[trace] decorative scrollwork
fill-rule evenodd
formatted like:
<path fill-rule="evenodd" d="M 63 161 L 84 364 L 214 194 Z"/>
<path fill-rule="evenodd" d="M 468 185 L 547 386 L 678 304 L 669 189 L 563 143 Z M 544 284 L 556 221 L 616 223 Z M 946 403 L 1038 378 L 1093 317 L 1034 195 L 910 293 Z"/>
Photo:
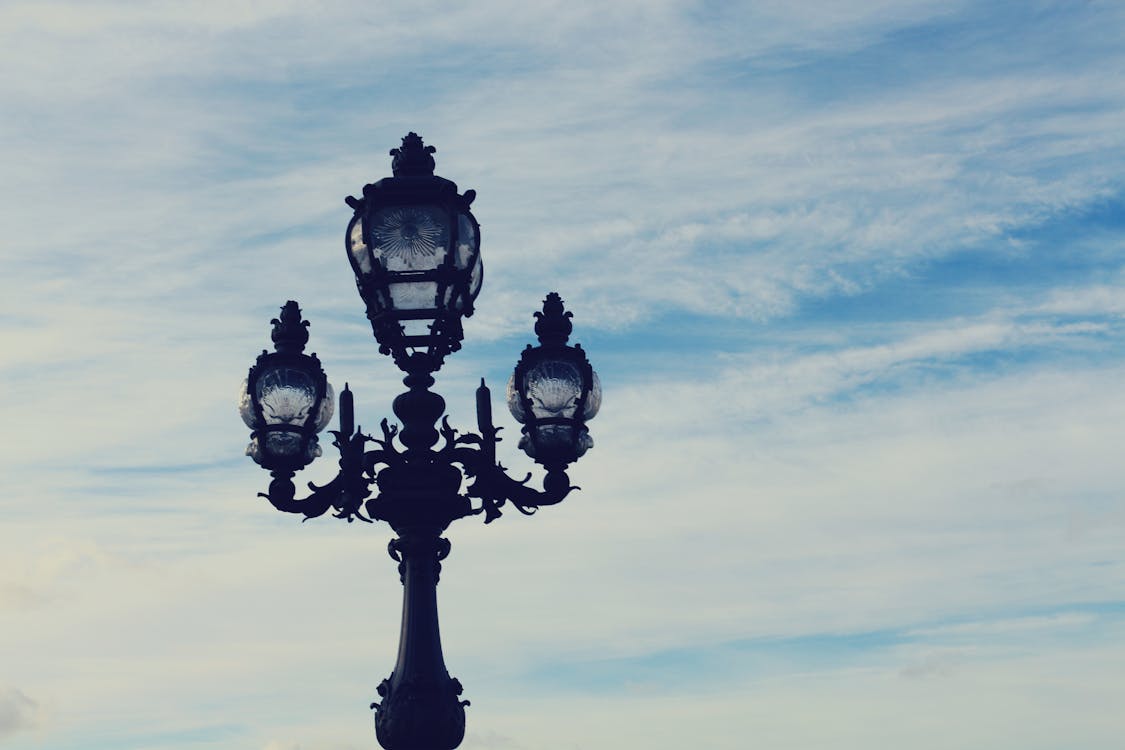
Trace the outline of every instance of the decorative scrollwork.
<path fill-rule="evenodd" d="M 531 473 L 520 479 L 510 477 L 504 466 L 495 460 L 495 445 L 500 442 L 499 429 L 488 423 L 481 425 L 483 434 L 458 433 L 443 416 L 439 432 L 444 444 L 437 450 L 429 453 L 426 464 L 418 464 L 409 450 L 402 450 L 395 444 L 401 430 L 384 419 L 380 424 L 381 438 L 369 436 L 357 430 L 353 436 L 334 431 L 334 445 L 340 452 L 340 471 L 325 485 L 307 484 L 312 494 L 302 499 L 296 499 L 292 472 L 275 472 L 268 493 L 260 493 L 280 510 L 314 519 L 334 508 L 334 517 L 354 521 L 388 520 L 394 527 L 396 518 L 403 523 L 426 521 L 441 529 L 461 516 L 483 514 L 485 523 L 490 523 L 502 515 L 501 508 L 508 502 L 521 514 L 532 515 L 542 506 L 557 504 L 578 487 L 570 485 L 565 472 L 560 470 L 548 471 L 542 491 L 530 486 Z M 446 499 L 426 505 L 426 510 L 408 498 L 412 486 L 431 493 L 436 491 Z M 460 473 L 471 481 L 464 496 L 456 494 L 456 481 L 453 475 L 445 476 L 453 465 L 460 467 Z M 381 491 L 371 499 L 370 488 L 378 479 Z M 376 444 L 379 449 L 363 451 L 367 442 Z M 479 508 L 468 505 L 469 499 L 480 500 Z M 382 467 L 394 470 L 384 476 Z M 431 514 L 424 519 L 419 513 Z"/>
<path fill-rule="evenodd" d="M 548 470 L 541 490 L 532 486 L 531 474 L 515 479 L 496 458 L 500 429 L 492 425 L 489 408 L 480 413 L 489 393 L 483 385 L 478 390 L 478 433 L 456 431 L 444 415 L 437 426 L 441 397 L 425 395 L 432 379 L 415 376 L 410 391 L 395 404 L 403 428 L 382 419 L 377 437 L 365 435 L 358 427 L 352 435 L 336 430 L 333 444 L 339 452 L 339 471 L 332 480 L 321 486 L 309 482 L 309 497 L 296 499 L 292 471 L 275 471 L 268 492 L 263 494 L 277 509 L 314 519 L 334 509 L 333 516 L 351 521 L 386 521 L 398 534 L 387 545 L 388 555 L 395 561 L 404 587 L 404 621 L 418 622 L 402 635 L 412 646 L 402 652 L 394 673 L 377 687 L 380 700 L 371 703 L 379 742 L 389 750 L 452 750 L 463 740 L 466 700 L 460 700 L 462 685 L 448 674 L 443 662 L 433 597 L 452 544 L 441 534 L 455 519 L 482 513 L 487 524 L 502 516 L 501 508 L 509 503 L 521 514 L 532 515 L 542 506 L 560 503 L 573 489 L 564 470 Z M 430 656 L 419 661 L 403 656 L 430 649 Z"/>
<path fill-rule="evenodd" d="M 374 714 L 377 737 L 381 745 L 389 750 L 414 750 L 421 748 L 436 750 L 454 750 L 464 738 L 465 724 L 465 709 L 471 701 L 459 699 L 464 689 L 459 681 L 445 673 L 438 680 L 400 679 L 396 671 L 379 685 L 377 692 L 382 700 L 370 704 Z"/>
<path fill-rule="evenodd" d="M 540 506 L 558 504 L 572 491 L 580 488 L 570 485 L 565 472 L 561 470 L 549 471 L 544 481 L 544 488 L 541 492 L 528 485 L 532 475 L 528 473 L 521 481 L 510 477 L 501 463 L 482 460 L 487 453 L 481 450 L 461 449 L 456 452 L 455 460 L 461 465 L 466 476 L 474 479 L 467 489 L 467 496 L 481 500 L 482 504 L 474 513 L 484 512 L 486 525 L 502 515 L 500 508 L 508 501 L 523 515 L 533 515 Z"/>
<path fill-rule="evenodd" d="M 370 478 L 363 470 L 363 446 L 370 438 L 357 431 L 354 435 L 346 435 L 340 432 L 333 432 L 335 439 L 334 444 L 340 452 L 339 470 L 336 476 L 326 484 L 318 486 L 310 481 L 307 485 L 312 494 L 302 499 L 296 499 L 292 471 L 275 471 L 268 492 L 258 494 L 266 498 L 280 511 L 303 514 L 306 520 L 324 515 L 329 509 L 336 509 L 334 516 L 351 522 L 357 519 L 368 523 L 372 520 L 362 513 L 363 503 L 369 494 Z"/>

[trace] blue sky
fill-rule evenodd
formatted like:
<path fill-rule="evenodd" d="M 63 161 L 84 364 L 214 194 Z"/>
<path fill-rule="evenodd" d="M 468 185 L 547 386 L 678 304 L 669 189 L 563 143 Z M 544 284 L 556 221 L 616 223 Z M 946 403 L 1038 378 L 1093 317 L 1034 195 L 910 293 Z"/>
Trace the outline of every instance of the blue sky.
<path fill-rule="evenodd" d="M 930 1 L 421 3 L 241 2 L 7 2 L 0 7 L 3 242 L 0 254 L 0 368 L 10 437 L 0 460 L 5 512 L 0 538 L 0 748 L 338 750 L 374 747 L 368 703 L 394 663 L 401 586 L 384 551 L 389 529 L 322 519 L 302 525 L 255 497 L 268 477 L 242 455 L 247 437 L 233 398 L 281 303 L 299 299 L 331 381 L 356 391 L 357 421 L 370 429 L 388 412 L 400 378 L 372 342 L 343 249 L 347 196 L 389 171 L 387 152 L 410 129 L 437 147 L 438 173 L 476 191 L 486 278 L 464 345 L 437 378 L 454 426 L 472 427 L 473 387 L 485 375 L 497 400 L 546 291 L 560 291 L 605 387 L 592 450 L 571 473 L 583 491 L 533 517 L 456 525 L 439 593 L 447 662 L 472 701 L 465 750 L 730 749 L 1110 749 L 1125 732 L 1125 511 L 1121 454 L 1125 435 L 1125 6 L 1109 2 L 936 3 Z M 511 439 L 500 445 L 505 466 L 528 466 Z M 335 462 L 323 459 L 306 471 L 309 482 L 329 479 Z"/>

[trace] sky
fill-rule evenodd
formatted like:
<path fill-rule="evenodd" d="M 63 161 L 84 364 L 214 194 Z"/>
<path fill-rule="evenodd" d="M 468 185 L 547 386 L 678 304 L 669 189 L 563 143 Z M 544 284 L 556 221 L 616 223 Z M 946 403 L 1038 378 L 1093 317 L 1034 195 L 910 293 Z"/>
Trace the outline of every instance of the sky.
<path fill-rule="evenodd" d="M 7 750 L 351 750 L 376 747 L 368 705 L 395 662 L 401 587 L 385 550 L 390 528 L 282 515 L 259 497 L 269 478 L 243 454 L 249 436 L 235 409 L 236 392 L 282 303 L 299 300 L 331 383 L 354 389 L 358 424 L 375 429 L 402 384 L 373 342 L 344 252 L 345 198 L 391 170 L 387 151 L 411 130 L 436 147 L 437 173 L 476 191 L 486 277 L 463 346 L 436 377 L 454 427 L 473 428 L 473 388 L 483 375 L 492 387 L 505 467 L 532 472 L 501 394 L 546 292 L 559 291 L 604 386 L 603 408 L 590 426 L 595 446 L 570 472 L 581 491 L 533 516 L 456 522 L 438 593 L 446 661 L 471 701 L 464 750 L 738 749 L 1111 750 L 1125 730 L 1125 241 L 1125 5 L 1117 2 L 972 2 L 909 0 L 510 2 L 51 1 L 0 3 L 0 373 L 7 433 L 0 456 L 0 748 Z M 298 481 L 325 482 L 336 469 L 329 447 Z"/>

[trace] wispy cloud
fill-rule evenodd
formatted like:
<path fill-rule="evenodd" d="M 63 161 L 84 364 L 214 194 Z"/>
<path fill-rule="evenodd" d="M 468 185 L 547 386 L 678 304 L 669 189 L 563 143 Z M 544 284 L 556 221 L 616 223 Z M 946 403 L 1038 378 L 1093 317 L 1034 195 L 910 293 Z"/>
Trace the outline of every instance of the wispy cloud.
<path fill-rule="evenodd" d="M 801 747 L 1103 747 L 1124 729 L 1107 706 L 1120 697 L 1121 501 L 1122 264 L 1125 127 L 1121 8 L 1105 3 L 954 3 L 925 0 L 713 4 L 672 0 L 605 4 L 480 2 L 455 8 L 327 3 L 7 3 L 0 11 L 4 236 L 0 243 L 0 374 L 10 437 L 0 458 L 7 504 L 0 539 L 0 660 L 10 687 L 0 694 L 0 733 L 10 747 L 324 750 L 371 746 L 369 703 L 395 652 L 400 584 L 379 549 L 391 532 L 280 518 L 256 496 L 265 478 L 241 455 L 247 438 L 232 406 L 234 391 L 285 299 L 300 300 L 333 383 L 351 382 L 367 430 L 387 411 L 401 379 L 375 352 L 344 256 L 345 197 L 389 170 L 386 152 L 409 129 L 437 145 L 438 172 L 478 191 L 487 281 L 464 346 L 438 378 L 455 425 L 471 426 L 472 390 L 483 373 L 499 392 L 545 291 L 560 290 L 607 389 L 604 409 L 592 426 L 597 446 L 572 473 L 584 490 L 536 516 L 450 530 L 455 549 L 442 577 L 443 633 L 451 667 L 473 701 L 466 747 L 691 746 Z M 500 446 L 505 465 L 524 467 L 513 433 Z M 306 478 L 323 482 L 335 469 L 325 459 Z"/>
<path fill-rule="evenodd" d="M 35 729 L 40 723 L 41 708 L 37 702 L 18 689 L 8 687 L 0 689 L 0 737 L 5 737 L 22 730 Z"/>

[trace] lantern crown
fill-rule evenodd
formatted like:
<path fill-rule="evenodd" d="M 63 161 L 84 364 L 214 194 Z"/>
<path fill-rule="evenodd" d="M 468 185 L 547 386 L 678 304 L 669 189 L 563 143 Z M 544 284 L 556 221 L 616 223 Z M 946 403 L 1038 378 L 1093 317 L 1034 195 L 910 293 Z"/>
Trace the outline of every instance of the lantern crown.
<path fill-rule="evenodd" d="M 273 326 L 271 338 L 278 352 L 291 352 L 298 353 L 303 352 L 309 337 L 308 328 L 310 323 L 302 319 L 300 308 L 296 301 L 290 300 L 281 308 L 280 318 L 275 318 L 270 321 Z"/>
<path fill-rule="evenodd" d="M 542 345 L 565 345 L 573 328 L 570 320 L 573 316 L 572 312 L 564 310 L 564 303 L 558 293 L 552 292 L 544 299 L 542 311 L 533 313 L 536 320 L 534 330 L 539 340 Z"/>
<path fill-rule="evenodd" d="M 400 148 L 391 149 L 389 153 L 392 157 L 392 172 L 395 177 L 420 175 L 425 176 L 432 176 L 435 168 L 435 161 L 432 155 L 436 152 L 436 148 L 432 146 L 425 146 L 422 138 L 413 131 L 402 138 L 402 144 Z"/>

